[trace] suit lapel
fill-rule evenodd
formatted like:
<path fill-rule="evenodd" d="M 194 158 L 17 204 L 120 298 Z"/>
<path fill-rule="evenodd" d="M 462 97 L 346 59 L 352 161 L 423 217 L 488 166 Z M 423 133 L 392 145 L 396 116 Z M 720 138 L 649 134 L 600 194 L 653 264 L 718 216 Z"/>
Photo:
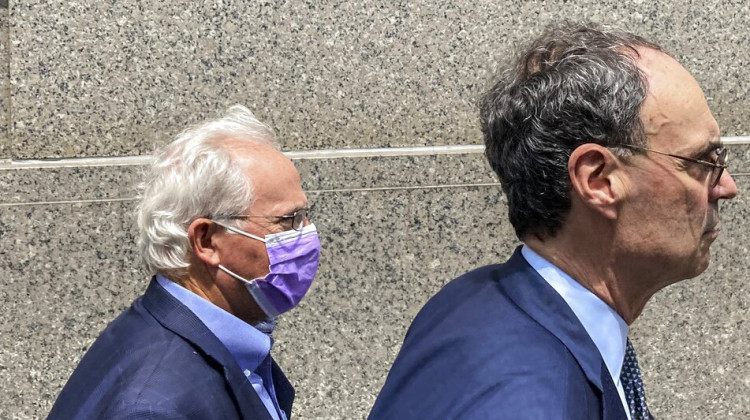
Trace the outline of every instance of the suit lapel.
<path fill-rule="evenodd" d="M 627 415 L 624 408 L 616 387 L 613 382 L 610 374 L 603 360 L 602 359 L 601 368 L 601 381 L 603 389 L 603 419 L 622 420 L 627 420 Z"/>
<path fill-rule="evenodd" d="M 501 268 L 499 285 L 512 300 L 525 312 L 556 337 L 567 347 L 582 369 L 588 380 L 603 393 L 603 419 L 627 419 L 619 395 L 598 349 L 578 319 L 564 300 L 524 259 L 518 247 L 508 262 Z"/>
<path fill-rule="evenodd" d="M 275 361 L 271 358 L 272 366 L 272 375 L 274 384 L 274 388 L 277 400 L 280 407 L 286 414 L 287 418 L 291 418 L 291 414 L 295 391 L 291 384 Z"/>
<path fill-rule="evenodd" d="M 159 323 L 184 339 L 203 352 L 206 357 L 221 366 L 223 373 L 243 418 L 258 418 L 262 420 L 273 420 L 264 405 L 236 362 L 227 349 L 193 313 L 158 284 L 154 277 L 143 297 L 143 305 L 154 317 Z"/>

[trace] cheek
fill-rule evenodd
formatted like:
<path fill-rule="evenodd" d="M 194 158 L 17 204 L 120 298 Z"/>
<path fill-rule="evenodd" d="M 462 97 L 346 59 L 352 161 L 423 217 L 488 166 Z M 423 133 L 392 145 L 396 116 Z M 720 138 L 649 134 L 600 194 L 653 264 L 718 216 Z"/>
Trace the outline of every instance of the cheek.
<path fill-rule="evenodd" d="M 684 200 L 684 206 L 689 225 L 684 228 L 689 230 L 700 239 L 710 218 L 709 207 L 707 192 L 699 190 L 692 190 L 686 189 Z"/>
<path fill-rule="evenodd" d="M 265 276 L 268 272 L 269 266 L 269 261 L 264 244 L 259 243 L 258 246 L 254 246 L 248 249 L 244 257 L 245 258 L 244 265 L 251 276 L 251 278 L 256 278 Z"/>
<path fill-rule="evenodd" d="M 639 195 L 632 195 L 633 199 L 623 210 L 623 218 L 621 222 L 627 243 L 636 248 L 646 249 L 659 248 L 670 248 L 694 244 L 692 237 L 696 237 L 696 231 L 700 235 L 706 212 L 701 208 L 700 201 L 692 194 L 687 194 L 682 191 L 655 188 L 647 191 L 639 191 Z"/>
<path fill-rule="evenodd" d="M 691 231 L 695 228 L 702 228 L 706 218 L 708 204 L 707 191 L 693 180 L 689 179 L 690 184 L 686 184 L 684 180 L 673 179 L 671 183 L 655 190 L 646 201 L 647 210 L 644 215 L 666 226 L 671 225 L 677 225 L 677 231 L 672 234 L 678 236 L 686 231 Z"/>
<path fill-rule="evenodd" d="M 265 276 L 268 272 L 269 262 L 265 246 L 266 245 L 261 242 L 246 238 L 237 238 L 241 240 L 231 244 L 230 243 L 227 256 L 221 261 L 227 265 L 229 269 L 236 272 L 246 278 L 251 279 Z M 245 241 L 252 241 L 256 243 L 247 242 Z"/>

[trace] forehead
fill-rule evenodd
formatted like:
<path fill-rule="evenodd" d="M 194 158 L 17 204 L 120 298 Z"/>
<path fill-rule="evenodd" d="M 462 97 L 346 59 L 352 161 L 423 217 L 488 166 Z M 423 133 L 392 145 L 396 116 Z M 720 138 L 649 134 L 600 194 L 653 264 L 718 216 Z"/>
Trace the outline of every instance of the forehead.
<path fill-rule="evenodd" d="M 646 48 L 638 50 L 640 55 L 636 60 L 648 83 L 648 94 L 641 110 L 641 115 L 650 148 L 673 153 L 687 153 L 704 148 L 708 142 L 718 142 L 720 134 L 719 127 L 710 111 L 703 92 L 697 82 L 687 70 L 671 57 L 661 52 Z"/>
<path fill-rule="evenodd" d="M 246 167 L 246 173 L 250 180 L 253 187 L 253 201 L 249 211 L 254 214 L 263 215 L 282 215 L 290 213 L 300 208 L 307 206 L 307 199 L 302 189 L 299 174 L 291 161 L 279 151 L 269 146 L 263 145 L 249 145 L 237 151 Z"/>

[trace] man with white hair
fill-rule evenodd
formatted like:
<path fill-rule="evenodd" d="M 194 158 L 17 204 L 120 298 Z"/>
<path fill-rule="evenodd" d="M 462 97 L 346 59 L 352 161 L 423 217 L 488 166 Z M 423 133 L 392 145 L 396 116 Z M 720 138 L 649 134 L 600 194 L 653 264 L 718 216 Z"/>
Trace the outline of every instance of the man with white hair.
<path fill-rule="evenodd" d="M 248 109 L 235 105 L 221 118 L 190 128 L 157 154 L 152 170 L 145 182 L 138 212 L 139 245 L 146 268 L 155 274 L 146 292 L 103 331 L 79 364 L 53 406 L 49 419 L 147 419 L 176 418 L 205 419 L 289 419 L 295 390 L 270 355 L 275 317 L 295 306 L 305 295 L 317 271 L 320 248 L 315 226 L 308 222 L 308 203 L 293 163 L 279 151 L 272 130 L 254 117 Z"/>

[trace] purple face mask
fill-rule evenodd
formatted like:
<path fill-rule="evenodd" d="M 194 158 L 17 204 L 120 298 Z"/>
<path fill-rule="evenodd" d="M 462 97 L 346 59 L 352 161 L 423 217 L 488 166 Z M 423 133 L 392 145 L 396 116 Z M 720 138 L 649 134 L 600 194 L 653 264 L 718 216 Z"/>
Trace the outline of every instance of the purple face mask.
<path fill-rule="evenodd" d="M 302 300 L 310 286 L 318 269 L 320 253 L 320 244 L 315 226 L 311 224 L 304 227 L 299 231 L 294 230 L 268 235 L 263 238 L 215 221 L 219 225 L 231 231 L 250 238 L 265 242 L 270 264 L 268 273 L 265 277 L 249 280 L 242 277 L 219 264 L 218 268 L 235 278 L 243 282 L 250 293 L 261 308 L 269 317 L 275 317 L 293 308 Z"/>

